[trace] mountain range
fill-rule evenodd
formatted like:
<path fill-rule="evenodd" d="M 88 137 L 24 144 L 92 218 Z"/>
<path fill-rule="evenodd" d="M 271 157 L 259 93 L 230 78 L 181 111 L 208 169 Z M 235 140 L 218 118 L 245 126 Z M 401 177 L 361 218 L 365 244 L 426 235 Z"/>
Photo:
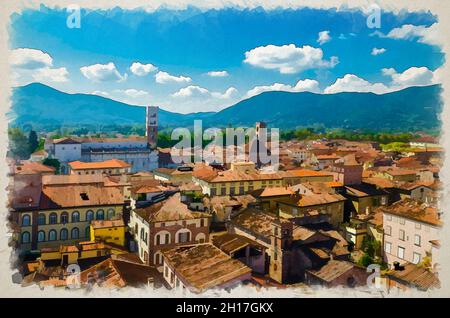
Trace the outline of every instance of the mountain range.
<path fill-rule="evenodd" d="M 256 121 L 266 121 L 270 127 L 291 128 L 319 125 L 329 128 L 364 129 L 382 131 L 414 131 L 439 128 L 440 124 L 439 115 L 442 109 L 440 94 L 441 88 L 439 84 L 430 86 L 412 87 L 390 93 L 379 95 L 371 93 L 358 93 L 316 94 L 308 92 L 285 92 L 277 91 L 265 92 L 253 97 L 246 99 L 218 112 L 210 112 L 182 114 L 159 109 L 159 124 L 162 128 L 169 127 L 191 127 L 195 119 L 203 119 L 203 127 L 253 126 Z M 13 88 L 11 111 L 7 115 L 10 120 L 10 125 L 22 127 L 28 125 L 44 130 L 61 126 L 72 127 L 112 125 L 145 125 L 145 108 L 141 106 L 131 105 L 95 95 L 87 94 L 71 94 L 62 92 L 40 83 L 32 83 L 25 86 Z"/>

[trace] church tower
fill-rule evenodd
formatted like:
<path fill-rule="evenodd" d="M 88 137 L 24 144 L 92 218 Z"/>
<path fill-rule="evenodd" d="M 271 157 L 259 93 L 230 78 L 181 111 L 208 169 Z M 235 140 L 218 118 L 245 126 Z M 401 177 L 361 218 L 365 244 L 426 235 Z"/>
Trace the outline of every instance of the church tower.
<path fill-rule="evenodd" d="M 158 125 L 158 106 L 147 106 L 146 109 L 146 133 L 147 141 L 148 145 L 152 148 L 156 148 L 157 143 Z"/>
<path fill-rule="evenodd" d="M 274 280 L 280 283 L 284 283 L 289 273 L 289 265 L 291 250 L 291 246 L 293 239 L 293 224 L 291 221 L 280 218 L 272 222 L 272 231 L 271 240 L 270 259 L 269 276 Z"/>

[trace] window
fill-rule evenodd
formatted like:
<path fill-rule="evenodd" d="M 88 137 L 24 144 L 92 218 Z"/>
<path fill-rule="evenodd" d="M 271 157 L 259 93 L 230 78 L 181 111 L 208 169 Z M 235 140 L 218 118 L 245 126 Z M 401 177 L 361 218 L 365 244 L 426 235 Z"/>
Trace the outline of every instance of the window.
<path fill-rule="evenodd" d="M 100 210 L 97 211 L 96 216 L 96 220 L 104 220 L 104 211 L 100 209 Z"/>
<path fill-rule="evenodd" d="M 31 224 L 31 219 L 29 215 L 23 215 L 22 220 L 22 226 L 30 226 Z"/>
<path fill-rule="evenodd" d="M 404 254 L 405 250 L 404 248 L 399 246 L 398 249 L 397 254 L 398 258 L 403 259 L 404 259 Z"/>
<path fill-rule="evenodd" d="M 71 238 L 74 239 L 78 239 L 79 237 L 79 229 L 76 227 L 72 229 L 71 232 Z"/>
<path fill-rule="evenodd" d="M 45 214 L 41 213 L 38 216 L 38 225 L 45 225 L 46 223 L 46 218 Z"/>
<path fill-rule="evenodd" d="M 108 220 L 110 220 L 114 218 L 115 214 L 115 210 L 113 209 L 108 209 L 107 214 Z"/>
<path fill-rule="evenodd" d="M 421 224 L 419 223 L 415 223 L 415 229 L 421 229 Z"/>
<path fill-rule="evenodd" d="M 63 212 L 60 217 L 60 218 L 61 223 L 65 224 L 68 223 L 68 218 L 69 220 L 68 214 L 67 212 Z"/>
<path fill-rule="evenodd" d="M 90 221 L 89 222 L 93 220 L 94 220 L 94 212 L 92 210 L 88 210 L 86 214 L 86 221 Z"/>
<path fill-rule="evenodd" d="M 392 232 L 392 227 L 388 225 L 385 227 L 385 234 L 388 236 L 390 236 Z"/>
<path fill-rule="evenodd" d="M 167 232 L 165 235 L 165 244 L 170 244 L 170 236 Z"/>
<path fill-rule="evenodd" d="M 56 230 L 50 230 L 49 233 L 49 239 L 47 240 L 52 241 L 56 241 L 57 239 L 57 234 Z"/>
<path fill-rule="evenodd" d="M 144 240 L 144 228 L 141 228 L 140 235 L 140 239 L 143 240 Z"/>
<path fill-rule="evenodd" d="M 385 242 L 385 252 L 390 254 L 391 253 L 392 245 L 390 242 Z"/>
<path fill-rule="evenodd" d="M 38 242 L 42 242 L 45 241 L 45 232 L 43 231 L 39 231 L 38 234 Z"/>
<path fill-rule="evenodd" d="M 21 236 L 21 242 L 22 244 L 26 244 L 30 243 L 30 233 L 28 232 L 23 232 Z"/>
<path fill-rule="evenodd" d="M 72 221 L 73 223 L 78 222 L 80 222 L 80 215 L 78 211 L 74 211 L 72 214 Z"/>
<path fill-rule="evenodd" d="M 405 241 L 405 231 L 401 229 L 399 231 L 399 239 L 403 241 Z"/>
<path fill-rule="evenodd" d="M 387 222 L 388 221 L 392 221 L 392 215 L 388 215 L 390 214 L 386 215 Z"/>
<path fill-rule="evenodd" d="M 157 253 L 155 256 L 155 263 L 156 265 L 160 265 L 161 263 L 161 254 Z"/>
<path fill-rule="evenodd" d="M 413 263 L 416 264 L 420 263 L 421 259 L 421 255 L 418 253 L 414 252 L 413 255 Z"/>
<path fill-rule="evenodd" d="M 60 234 L 60 240 L 67 240 L 68 238 L 68 230 L 66 229 L 61 229 Z"/>
<path fill-rule="evenodd" d="M 53 213 L 50 214 L 49 219 L 49 224 L 57 224 L 57 214 L 53 212 Z"/>
<path fill-rule="evenodd" d="M 405 219 L 403 218 L 399 218 L 399 223 L 402 225 L 406 224 L 405 223 Z"/>
<path fill-rule="evenodd" d="M 415 234 L 414 239 L 414 245 L 415 245 L 420 247 L 421 245 L 421 236 L 417 234 Z"/>
<path fill-rule="evenodd" d="M 182 232 L 184 233 L 179 233 L 178 236 L 178 240 L 180 243 L 184 243 L 190 241 L 190 232 Z"/>
<path fill-rule="evenodd" d="M 88 227 L 90 226 L 86 227 L 85 232 L 85 236 L 86 238 L 90 238 L 90 227 Z"/>

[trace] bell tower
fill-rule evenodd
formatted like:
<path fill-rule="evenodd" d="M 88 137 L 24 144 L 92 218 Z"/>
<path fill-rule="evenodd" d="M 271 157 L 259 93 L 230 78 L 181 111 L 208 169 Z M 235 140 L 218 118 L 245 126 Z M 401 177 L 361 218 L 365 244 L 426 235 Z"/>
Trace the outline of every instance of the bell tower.
<path fill-rule="evenodd" d="M 293 224 L 291 221 L 279 218 L 272 222 L 271 248 L 270 259 L 269 276 L 276 281 L 280 283 L 284 283 L 289 271 L 289 265 L 291 245 L 293 240 Z"/>
<path fill-rule="evenodd" d="M 156 148 L 157 143 L 158 125 L 158 106 L 147 106 L 146 109 L 146 133 L 147 141 L 148 145 L 152 148 Z"/>

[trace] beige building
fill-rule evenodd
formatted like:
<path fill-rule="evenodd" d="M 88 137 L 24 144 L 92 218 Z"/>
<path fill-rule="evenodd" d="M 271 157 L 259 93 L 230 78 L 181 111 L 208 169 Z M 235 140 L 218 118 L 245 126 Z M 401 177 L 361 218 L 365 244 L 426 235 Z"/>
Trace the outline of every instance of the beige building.
<path fill-rule="evenodd" d="M 129 224 L 140 258 L 144 263 L 158 266 L 162 266 L 162 250 L 182 245 L 209 242 L 209 233 L 210 215 L 200 212 L 189 210 L 186 204 L 181 202 L 180 194 L 177 193 L 162 201 L 153 204 L 147 207 L 132 210 Z"/>
<path fill-rule="evenodd" d="M 381 208 L 383 215 L 384 245 L 384 251 L 385 261 L 391 266 L 396 262 L 402 264 L 406 262 L 417 264 L 423 262 L 426 257 L 431 257 L 432 246 L 432 241 L 439 239 L 439 232 L 442 226 L 439 214 L 436 208 L 430 206 L 410 199 L 406 199 L 395 203 L 388 207 Z"/>

